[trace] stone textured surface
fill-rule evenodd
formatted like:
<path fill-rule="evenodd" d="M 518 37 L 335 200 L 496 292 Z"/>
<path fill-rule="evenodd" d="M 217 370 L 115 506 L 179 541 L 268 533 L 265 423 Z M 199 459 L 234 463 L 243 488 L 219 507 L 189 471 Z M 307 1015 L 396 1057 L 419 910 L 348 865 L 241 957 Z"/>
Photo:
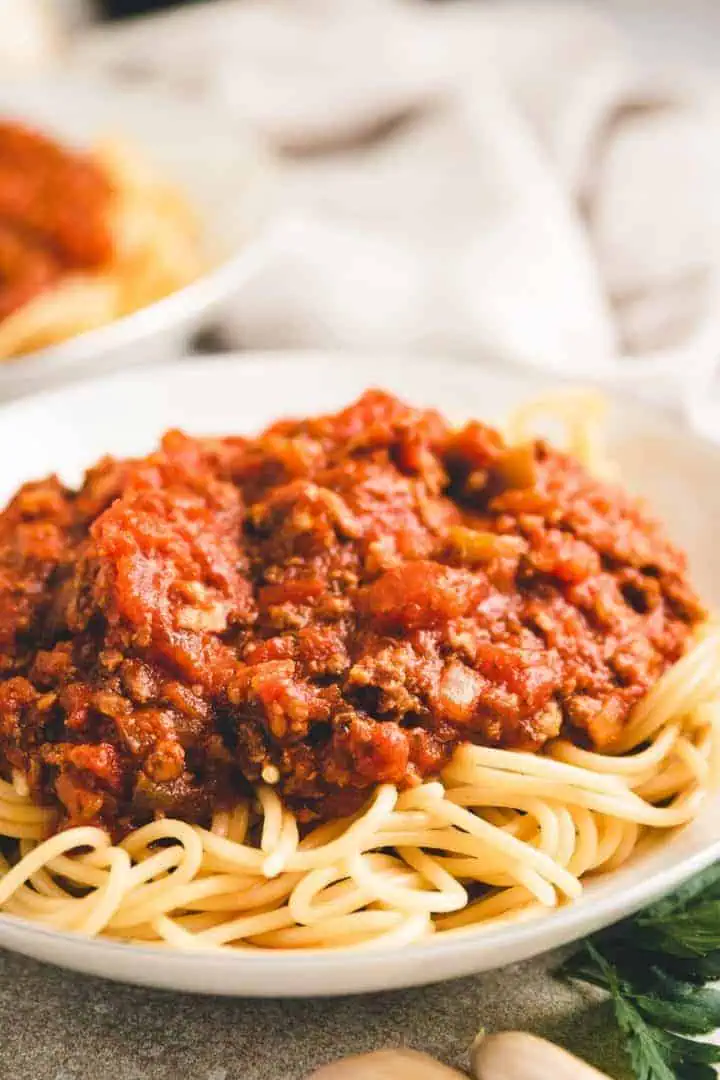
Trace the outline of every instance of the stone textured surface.
<path fill-rule="evenodd" d="M 542 962 L 423 989 L 349 998 L 300 1001 L 267 1001 L 181 995 L 123 986 L 59 970 L 0 951 L 0 1073 L 5 1080 L 300 1080 L 313 1068 L 337 1056 L 405 1043 L 461 1067 L 467 1062 L 466 1049 L 480 1026 L 492 1030 L 518 1026 L 547 1035 L 622 1077 L 619 1052 L 606 1007 L 589 994 L 551 978 Z"/>

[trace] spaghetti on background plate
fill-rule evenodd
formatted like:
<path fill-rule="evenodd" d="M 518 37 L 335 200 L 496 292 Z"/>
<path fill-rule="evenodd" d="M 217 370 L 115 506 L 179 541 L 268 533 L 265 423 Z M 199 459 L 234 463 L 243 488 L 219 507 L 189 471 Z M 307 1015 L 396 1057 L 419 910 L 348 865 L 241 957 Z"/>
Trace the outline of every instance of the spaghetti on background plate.
<path fill-rule="evenodd" d="M 184 196 L 169 182 L 159 176 L 134 148 L 113 139 L 86 152 L 66 147 L 34 129 L 0 118 L 0 361 L 15 358 L 104 325 L 149 304 L 190 283 L 204 270 L 198 224 Z"/>
<path fill-rule="evenodd" d="M 0 909 L 60 929 L 184 948 L 299 949 L 398 944 L 463 928 L 527 918 L 579 897 L 585 875 L 619 867 L 646 837 L 691 821 L 719 777 L 720 635 L 689 583 L 685 560 L 644 506 L 608 481 L 613 467 L 602 454 L 598 400 L 578 393 L 536 402 L 512 416 L 506 437 L 478 421 L 454 430 L 434 411 L 415 410 L 382 391 L 371 391 L 336 415 L 278 422 L 257 437 L 193 438 L 171 431 L 146 459 L 99 461 L 75 492 L 53 478 L 23 486 L 0 517 L 0 836 L 4 837 Z M 569 444 L 563 452 L 531 436 L 538 419 L 559 416 Z"/>

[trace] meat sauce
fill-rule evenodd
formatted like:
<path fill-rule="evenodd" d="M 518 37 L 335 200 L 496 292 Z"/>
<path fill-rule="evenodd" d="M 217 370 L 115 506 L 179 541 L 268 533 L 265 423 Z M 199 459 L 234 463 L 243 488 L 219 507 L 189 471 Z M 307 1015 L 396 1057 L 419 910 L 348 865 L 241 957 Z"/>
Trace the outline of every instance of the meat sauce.
<path fill-rule="evenodd" d="M 39 133 L 14 123 L 0 121 L 0 320 L 8 316 L 71 271 L 96 269 L 111 260 L 112 246 L 108 215 L 112 191 L 107 177 L 88 157 L 65 149 Z"/>
<path fill-rule="evenodd" d="M 436 412 L 415 410 L 383 392 L 373 390 L 339 414 L 274 424 L 257 438 L 195 439 L 171 431 L 156 452 L 141 460 L 104 460 L 89 471 L 79 491 L 66 490 L 55 477 L 23 487 L 0 516 L 0 757 L 6 776 L 19 769 L 39 799 L 58 807 L 60 823 L 104 822 L 116 835 L 161 813 L 202 821 L 262 779 L 271 780 L 303 821 L 354 812 L 379 781 L 405 786 L 438 774 L 460 742 L 535 751 L 561 731 L 585 746 L 610 749 L 635 703 L 683 651 L 690 631 L 704 613 L 687 580 L 685 559 L 639 502 L 591 476 L 578 462 L 541 442 L 509 447 L 495 430 L 476 422 L 454 431 Z"/>

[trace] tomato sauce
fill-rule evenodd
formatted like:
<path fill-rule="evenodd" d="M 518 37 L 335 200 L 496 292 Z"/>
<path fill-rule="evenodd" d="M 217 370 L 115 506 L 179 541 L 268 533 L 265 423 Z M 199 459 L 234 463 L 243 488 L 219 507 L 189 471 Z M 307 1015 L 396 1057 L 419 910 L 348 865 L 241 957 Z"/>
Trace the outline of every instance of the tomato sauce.
<path fill-rule="evenodd" d="M 0 517 L 0 765 L 25 774 L 38 797 L 59 808 L 62 823 L 103 822 L 117 834 L 160 813 L 201 821 L 268 776 L 303 821 L 354 812 L 379 781 L 408 786 L 438 774 L 460 742 L 535 751 L 561 731 L 584 746 L 611 748 L 634 705 L 683 651 L 691 629 L 705 614 L 688 581 L 685 559 L 640 502 L 590 475 L 577 461 L 539 441 L 520 447 L 507 446 L 497 431 L 476 422 L 454 431 L 436 412 L 416 410 L 378 390 L 335 415 L 279 422 L 255 438 L 196 439 L 171 431 L 156 452 L 141 460 L 98 462 L 78 491 L 67 490 L 54 478 L 24 486 Z"/>
<path fill-rule="evenodd" d="M 18 124 L 0 121 L 0 320 L 14 312 L 70 271 L 96 269 L 109 261 L 112 253 L 109 213 L 112 192 L 108 177 L 87 156 L 64 148 L 45 136 Z"/>

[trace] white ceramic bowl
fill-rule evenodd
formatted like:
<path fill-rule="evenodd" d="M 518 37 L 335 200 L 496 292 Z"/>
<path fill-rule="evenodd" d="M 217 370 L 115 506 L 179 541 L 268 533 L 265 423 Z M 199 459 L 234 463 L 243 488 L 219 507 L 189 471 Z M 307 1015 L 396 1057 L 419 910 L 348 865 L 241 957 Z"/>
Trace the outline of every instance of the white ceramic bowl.
<path fill-rule="evenodd" d="M 215 112 L 143 91 L 121 89 L 107 83 L 71 80 L 0 81 L 0 118 L 25 120 L 69 143 L 83 146 L 109 136 L 125 137 L 186 194 L 201 220 L 203 249 L 211 268 L 189 285 L 156 302 L 100 328 L 76 336 L 58 344 L 0 364 L 0 401 L 64 381 L 134 363 L 143 363 L 177 354 L 211 314 L 233 299 L 262 260 L 271 233 L 274 171 L 270 156 L 245 127 Z"/>
<path fill-rule="evenodd" d="M 514 405 L 548 386 L 529 374 L 511 375 L 442 362 L 400 362 L 390 357 L 242 355 L 114 376 L 47 393 L 0 408 L 0 502 L 22 481 L 57 469 L 68 482 L 77 482 L 84 468 L 105 451 L 118 455 L 147 451 L 165 428 L 177 425 L 193 433 L 252 432 L 281 414 L 300 414 L 338 408 L 369 386 L 383 386 L 420 405 L 435 405 L 456 421 L 473 416 L 499 422 Z M 640 908 L 720 856 L 719 801 L 714 799 L 696 823 L 667 837 L 617 871 L 589 882 L 581 900 L 529 923 L 446 935 L 396 950 L 378 949 L 291 953 L 185 953 L 160 947 L 138 947 L 50 931 L 9 916 L 0 916 L 0 946 L 92 974 L 147 985 L 215 994 L 267 996 L 306 996 L 364 992 L 427 983 L 498 967 L 534 956 L 592 932 Z M 607 433 L 625 485 L 646 495 L 669 523 L 670 531 L 689 552 L 699 586 L 709 602 L 720 606 L 720 569 L 715 536 L 720 515 L 720 450 L 650 407 L 613 400 Z"/>

